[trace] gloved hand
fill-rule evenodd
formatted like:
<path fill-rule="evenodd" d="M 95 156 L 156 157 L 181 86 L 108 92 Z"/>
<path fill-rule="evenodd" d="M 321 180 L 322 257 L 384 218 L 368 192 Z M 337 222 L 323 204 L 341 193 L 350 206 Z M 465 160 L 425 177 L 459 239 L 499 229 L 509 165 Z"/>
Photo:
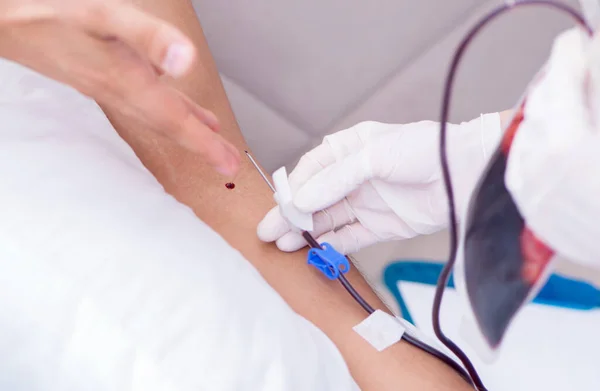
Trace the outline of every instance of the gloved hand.
<path fill-rule="evenodd" d="M 600 174 L 600 35 L 596 34 L 591 41 L 581 29 L 571 29 L 556 38 L 552 54 L 544 71 L 544 77 L 529 90 L 524 113 L 524 119 L 515 135 L 508 158 L 505 177 L 506 185 L 528 225 L 538 238 L 557 252 L 573 261 L 600 270 L 600 227 L 597 222 L 600 215 Z"/>
<path fill-rule="evenodd" d="M 448 213 L 439 155 L 439 122 L 424 121 L 405 125 L 364 122 L 326 137 L 323 143 L 303 156 L 289 178 L 295 205 L 304 212 L 314 213 L 314 235 L 319 242 L 329 242 L 340 252 L 348 254 L 380 241 L 409 238 L 422 234 L 430 234 L 447 226 Z M 501 121 L 498 113 L 484 115 L 467 123 L 447 126 L 450 167 L 459 214 L 465 209 L 468 198 L 490 156 L 499 142 L 501 134 Z M 276 242 L 279 249 L 290 253 L 307 245 L 301 235 L 292 231 L 275 206 L 258 225 L 258 237 L 265 242 Z"/>

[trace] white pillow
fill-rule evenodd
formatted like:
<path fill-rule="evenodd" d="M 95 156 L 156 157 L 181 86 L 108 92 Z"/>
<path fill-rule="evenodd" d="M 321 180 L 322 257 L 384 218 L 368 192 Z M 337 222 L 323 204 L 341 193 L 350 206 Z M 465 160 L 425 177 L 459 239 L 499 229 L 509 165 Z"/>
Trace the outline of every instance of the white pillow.
<path fill-rule="evenodd" d="M 355 385 L 339 352 L 323 333 L 292 310 L 242 256 L 184 206 L 168 195 L 118 136 L 96 103 L 71 89 L 4 60 L 0 64 L 0 336 L 0 390 L 21 391 L 52 390 L 168 391 L 207 390 L 356 390 Z"/>

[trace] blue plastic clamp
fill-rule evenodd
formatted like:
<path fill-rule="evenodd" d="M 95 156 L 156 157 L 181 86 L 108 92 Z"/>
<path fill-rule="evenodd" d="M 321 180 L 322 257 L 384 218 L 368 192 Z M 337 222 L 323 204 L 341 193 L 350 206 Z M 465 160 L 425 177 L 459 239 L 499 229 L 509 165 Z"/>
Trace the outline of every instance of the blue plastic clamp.
<path fill-rule="evenodd" d="M 343 255 L 335 250 L 329 243 L 325 242 L 321 244 L 322 249 L 315 248 L 311 248 L 308 253 L 307 259 L 307 263 L 319 269 L 325 276 L 331 280 L 334 280 L 338 278 L 340 274 L 344 274 L 348 272 L 350 268 L 350 265 L 347 258 Z"/>

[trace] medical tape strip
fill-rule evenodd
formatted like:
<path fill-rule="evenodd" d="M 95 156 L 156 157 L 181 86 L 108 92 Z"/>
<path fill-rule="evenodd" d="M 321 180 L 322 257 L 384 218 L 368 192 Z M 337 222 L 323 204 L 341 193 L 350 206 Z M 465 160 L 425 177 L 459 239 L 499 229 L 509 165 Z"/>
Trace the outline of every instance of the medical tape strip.
<path fill-rule="evenodd" d="M 281 215 L 289 224 L 292 229 L 296 231 L 312 231 L 314 227 L 312 214 L 308 213 L 303 213 L 294 206 L 292 198 L 292 193 L 285 166 L 284 166 L 273 173 L 272 177 L 273 181 L 273 185 L 276 191 L 274 195 L 274 199 L 278 203 Z"/>
<path fill-rule="evenodd" d="M 360 323 L 352 328 L 364 339 L 372 345 L 376 350 L 380 352 L 400 341 L 405 331 L 405 327 L 393 316 L 381 310 L 376 310 Z"/>

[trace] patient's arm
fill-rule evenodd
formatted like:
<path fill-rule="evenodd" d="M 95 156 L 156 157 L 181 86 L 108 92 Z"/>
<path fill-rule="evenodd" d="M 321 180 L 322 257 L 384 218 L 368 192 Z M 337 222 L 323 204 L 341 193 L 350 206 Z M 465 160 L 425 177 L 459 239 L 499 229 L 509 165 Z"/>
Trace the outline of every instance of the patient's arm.
<path fill-rule="evenodd" d="M 139 126 L 107 111 L 108 116 L 119 132 L 130 144 L 143 162 L 171 194 L 194 209 L 195 213 L 251 261 L 264 277 L 295 310 L 321 328 L 337 346 L 343 355 L 354 377 L 363 390 L 469 390 L 469 386 L 450 369 L 434 358 L 402 342 L 379 353 L 353 331 L 352 327 L 365 318 L 365 313 L 337 282 L 330 281 L 305 264 L 306 251 L 291 254 L 281 253 L 275 246 L 260 242 L 255 233 L 258 222 L 273 205 L 272 194 L 255 170 L 248 162 L 244 161 L 240 173 L 235 179 L 236 189 L 228 190 L 224 184 L 232 178 L 224 178 L 216 173 L 198 158 L 164 139 L 159 139 Z M 137 2 L 143 8 L 172 22 L 194 39 L 199 50 L 199 63 L 190 75 L 173 83 L 201 105 L 214 111 L 220 120 L 223 135 L 241 150 L 248 149 L 232 113 L 200 25 L 188 0 L 129 0 Z M 349 273 L 349 279 L 366 300 L 376 307 L 385 309 L 383 304 L 360 275 L 354 270 Z"/>

